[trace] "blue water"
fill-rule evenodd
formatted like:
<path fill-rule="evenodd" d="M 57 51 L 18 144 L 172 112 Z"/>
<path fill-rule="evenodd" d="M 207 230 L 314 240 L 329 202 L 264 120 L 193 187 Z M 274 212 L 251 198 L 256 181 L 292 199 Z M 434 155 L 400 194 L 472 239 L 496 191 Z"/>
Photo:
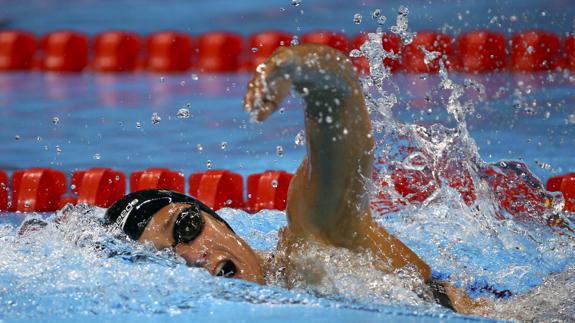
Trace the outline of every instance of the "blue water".
<path fill-rule="evenodd" d="M 177 75 L 132 74 L 108 75 L 93 74 L 65 75 L 34 73 L 0 74 L 0 143 L 0 168 L 9 171 L 32 167 L 51 167 L 68 171 L 93 167 L 110 167 L 127 173 L 150 167 L 166 167 L 182 171 L 186 176 L 195 171 L 205 170 L 209 161 L 214 169 L 228 169 L 247 175 L 269 169 L 281 169 L 293 172 L 305 155 L 305 146 L 294 144 L 294 138 L 303 128 L 303 114 L 299 100 L 292 98 L 283 103 L 283 110 L 262 124 L 249 123 L 249 116 L 241 110 L 248 74 L 213 75 L 198 75 L 198 81 L 189 74 Z M 503 159 L 520 159 L 527 163 L 532 171 L 542 179 L 555 175 L 575 171 L 575 155 L 566 153 L 575 143 L 575 118 L 573 90 L 574 78 L 569 74 L 554 73 L 527 75 L 497 74 L 473 77 L 486 87 L 480 102 L 471 90 L 463 100 L 474 99 L 476 111 L 468 116 L 470 133 L 478 144 L 482 158 L 489 162 Z M 399 86 L 398 103 L 393 109 L 401 120 L 426 124 L 447 120 L 442 101 L 446 94 L 438 90 L 438 78 L 433 75 L 421 80 L 420 76 L 397 74 L 390 80 Z M 187 119 L 177 118 L 177 110 L 188 107 L 192 116 Z M 156 112 L 161 118 L 160 124 L 153 124 L 150 117 Z M 455 75 L 454 79 L 460 82 L 469 75 Z M 284 155 L 277 155 L 277 146 L 283 147 Z"/>

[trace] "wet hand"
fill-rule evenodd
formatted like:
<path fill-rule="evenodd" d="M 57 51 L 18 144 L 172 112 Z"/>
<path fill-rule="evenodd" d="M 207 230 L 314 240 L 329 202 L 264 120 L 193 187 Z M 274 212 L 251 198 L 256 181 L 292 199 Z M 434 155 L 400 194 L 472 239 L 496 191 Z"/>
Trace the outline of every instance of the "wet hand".
<path fill-rule="evenodd" d="M 280 48 L 264 63 L 258 66 L 254 75 L 248 85 L 247 91 L 244 100 L 244 110 L 252 115 L 252 121 L 263 121 L 277 109 L 282 101 L 289 92 L 290 87 L 292 83 L 293 71 L 293 54 L 291 48 Z"/>

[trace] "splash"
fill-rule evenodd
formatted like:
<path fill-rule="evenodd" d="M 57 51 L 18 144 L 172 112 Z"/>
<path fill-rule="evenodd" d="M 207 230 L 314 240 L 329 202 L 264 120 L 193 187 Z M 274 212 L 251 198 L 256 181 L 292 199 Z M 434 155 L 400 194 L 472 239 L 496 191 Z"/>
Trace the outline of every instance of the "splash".
<path fill-rule="evenodd" d="M 457 285 L 464 286 L 473 296 L 496 297 L 522 294 L 542 283 L 550 273 L 562 271 L 573 262 L 574 234 L 570 214 L 562 212 L 563 199 L 546 191 L 541 181 L 532 174 L 525 164 L 517 161 L 506 161 L 490 164 L 482 160 L 475 142 L 469 134 L 466 117 L 474 111 L 474 101 L 461 102 L 463 97 L 469 91 L 481 98 L 486 93 L 483 85 L 466 78 L 461 84 L 451 79 L 441 54 L 421 47 L 425 65 L 439 59 L 439 71 L 436 92 L 441 94 L 443 107 L 447 113 L 446 123 L 419 124 L 399 121 L 392 110 L 401 94 L 397 85 L 391 80 L 383 59 L 389 57 L 381 45 L 381 33 L 371 33 L 359 52 L 353 52 L 352 56 L 365 56 L 370 65 L 370 75 L 362 80 L 366 100 L 377 136 L 376 171 L 373 176 L 372 205 L 379 222 L 424 257 L 438 271 Z M 392 31 L 400 36 L 405 43 L 412 40 L 407 24 L 408 8 L 402 8 Z M 531 304 L 531 310 L 521 316 L 535 318 L 551 310 L 520 296 L 517 302 Z M 572 283 L 561 287 L 559 282 L 554 282 L 559 291 L 545 290 L 550 295 L 573 292 Z M 511 310 L 515 303 L 497 302 L 499 317 L 512 318 L 511 314 L 503 315 L 505 307 Z M 563 275 L 549 279 L 572 281 L 572 277 Z"/>

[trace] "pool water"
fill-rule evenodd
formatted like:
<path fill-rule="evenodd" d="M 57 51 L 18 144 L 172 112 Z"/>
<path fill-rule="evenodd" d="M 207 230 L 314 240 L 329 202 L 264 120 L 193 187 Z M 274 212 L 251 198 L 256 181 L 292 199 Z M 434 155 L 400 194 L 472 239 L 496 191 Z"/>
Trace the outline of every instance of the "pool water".
<path fill-rule="evenodd" d="M 24 73 L 0 75 L 2 105 L 19 109 L 1 109 L 4 147 L 3 162 L 7 171 L 36 166 L 48 166 L 68 171 L 97 166 L 111 167 L 127 173 L 152 166 L 173 168 L 188 174 L 208 167 L 230 169 L 246 175 L 268 169 L 295 170 L 305 152 L 305 146 L 295 143 L 295 137 L 303 128 L 303 113 L 298 99 L 290 98 L 278 113 L 261 125 L 252 123 L 240 107 L 248 75 L 133 75 L 60 75 Z M 349 267 L 338 268 L 321 286 L 288 290 L 276 285 L 260 286 L 238 281 L 213 278 L 201 270 L 188 268 L 174 255 L 134 245 L 99 228 L 93 222 L 103 211 L 80 208 L 72 211 L 68 221 L 50 224 L 46 229 L 21 237 L 15 233 L 25 214 L 11 214 L 1 217 L 0 236 L 3 246 L 0 257 L 4 269 L 0 275 L 2 318 L 6 320 L 65 319 L 108 320 L 176 320 L 190 316 L 196 320 L 231 319 L 230 312 L 238 313 L 244 321 L 262 317 L 280 321 L 290 318 L 353 320 L 469 320 L 422 301 L 398 281 L 367 269 L 360 275 Z M 474 296 L 490 296 L 480 288 L 489 286 L 497 290 L 510 290 L 519 297 L 499 304 L 492 314 L 494 318 L 550 317 L 548 312 L 536 309 L 526 314 L 517 308 L 538 305 L 536 297 L 526 305 L 524 296 L 537 286 L 556 286 L 543 292 L 549 299 L 573 292 L 573 242 L 547 227 L 535 223 L 497 220 L 477 213 L 460 203 L 461 198 L 444 189 L 444 198 L 419 208 L 407 208 L 395 214 L 378 216 L 379 222 L 417 252 L 439 273 L 450 278 Z M 475 99 L 475 111 L 467 115 L 468 128 L 485 161 L 520 158 L 541 178 L 573 170 L 574 156 L 565 153 L 574 142 L 570 90 L 574 81 L 570 74 L 521 75 L 499 74 L 474 77 L 484 88 L 479 96 L 470 89 L 462 99 Z M 395 75 L 389 81 L 389 88 L 398 87 L 398 104 L 392 109 L 404 124 L 440 122 L 447 126 L 454 123 L 444 109 L 445 93 L 438 89 L 439 77 Z M 272 251 L 277 241 L 277 230 L 285 224 L 285 213 L 278 211 L 263 211 L 253 216 L 238 210 L 225 209 L 220 212 L 255 249 Z M 130 256 L 112 256 L 93 247 L 105 243 L 130 252 Z M 573 304 L 557 304 L 565 312 L 553 312 L 556 318 L 573 317 Z M 177 110 L 187 107 L 192 115 L 188 118 L 177 118 Z M 333 251 L 319 250 L 318 255 L 334 257 Z M 454 81 L 462 83 L 465 75 L 450 75 Z M 162 118 L 156 125 L 151 120 L 153 112 Z M 282 146 L 284 153 L 277 155 L 277 146 Z M 327 262 L 326 269 L 337 265 Z M 548 276 L 558 272 L 564 276 Z"/>

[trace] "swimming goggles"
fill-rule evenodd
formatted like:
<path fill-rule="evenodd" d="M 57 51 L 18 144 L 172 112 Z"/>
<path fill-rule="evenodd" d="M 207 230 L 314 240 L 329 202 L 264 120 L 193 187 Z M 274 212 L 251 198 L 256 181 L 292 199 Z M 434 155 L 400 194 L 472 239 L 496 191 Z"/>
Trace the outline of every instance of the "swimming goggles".
<path fill-rule="evenodd" d="M 187 243 L 192 241 L 196 239 L 202 231 L 205 223 L 201 213 L 200 207 L 197 205 L 190 205 L 181 211 L 176 220 L 173 230 L 173 236 L 174 242 L 173 247 L 180 243 Z"/>

